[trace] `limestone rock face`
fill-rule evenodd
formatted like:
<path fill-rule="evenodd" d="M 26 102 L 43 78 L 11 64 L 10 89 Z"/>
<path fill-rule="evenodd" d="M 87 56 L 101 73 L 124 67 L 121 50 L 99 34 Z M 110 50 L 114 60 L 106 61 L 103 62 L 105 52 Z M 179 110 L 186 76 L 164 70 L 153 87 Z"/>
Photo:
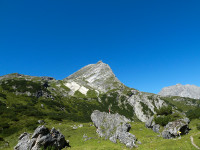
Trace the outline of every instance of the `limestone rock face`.
<path fill-rule="evenodd" d="M 167 105 L 164 101 L 160 99 L 160 96 L 156 95 L 148 94 L 150 93 L 139 92 L 138 94 L 134 95 L 131 96 L 128 100 L 131 106 L 132 106 L 136 116 L 137 116 L 137 118 L 143 122 L 146 122 L 154 113 L 155 115 L 155 109 L 158 109 L 162 107 Z"/>
<path fill-rule="evenodd" d="M 64 135 L 63 135 L 58 131 L 54 128 L 50 129 L 52 130 L 50 132 L 49 129 L 44 126 L 39 126 L 34 132 L 31 138 L 31 134 L 27 133 L 24 133 L 20 135 L 18 143 L 14 148 L 14 150 L 40 150 L 42 147 L 46 149 L 48 147 L 53 147 L 58 150 L 60 150 L 65 147 L 70 145 L 69 144 L 65 139 Z"/>
<path fill-rule="evenodd" d="M 110 67 L 106 64 L 101 61 L 97 62 L 99 63 L 94 64 L 90 64 L 84 67 L 78 71 L 68 77 L 64 79 L 65 85 L 69 87 L 71 89 L 75 89 L 80 91 L 84 93 L 90 86 L 93 90 L 94 89 L 101 92 L 106 92 L 109 90 L 110 90 L 124 86 L 116 77 Z M 82 91 L 79 90 L 80 89 L 80 87 Z"/>
<path fill-rule="evenodd" d="M 188 133 L 189 132 L 189 128 L 188 123 L 189 125 L 189 119 L 187 118 L 183 119 L 181 119 L 171 122 L 169 122 L 165 127 L 165 128 L 162 133 L 162 137 L 166 139 L 169 139 L 177 137 L 180 135 L 183 135 Z"/>
<path fill-rule="evenodd" d="M 200 87 L 193 85 L 188 85 L 190 84 L 185 85 L 179 84 L 177 84 L 175 85 L 163 88 L 158 94 L 162 96 L 174 96 L 187 97 L 196 99 L 200 99 Z"/>
<path fill-rule="evenodd" d="M 120 142 L 131 148 L 137 146 L 135 145 L 136 139 L 136 137 L 130 133 L 129 132 L 131 125 L 127 123 L 127 122 L 131 121 L 125 117 L 118 114 L 110 114 L 105 112 L 101 112 L 97 110 L 96 110 L 92 113 L 91 118 L 94 124 L 97 128 L 97 133 L 98 133 L 100 137 L 105 137 L 105 139 L 108 139 L 116 144 L 118 138 Z"/>

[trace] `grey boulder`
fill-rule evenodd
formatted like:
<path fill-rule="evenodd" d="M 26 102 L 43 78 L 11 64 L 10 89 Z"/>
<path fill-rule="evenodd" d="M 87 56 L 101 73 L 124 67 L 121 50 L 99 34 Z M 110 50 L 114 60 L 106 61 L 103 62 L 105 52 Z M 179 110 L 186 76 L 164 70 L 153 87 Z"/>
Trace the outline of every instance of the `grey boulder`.
<path fill-rule="evenodd" d="M 31 134 L 27 133 L 24 133 L 20 135 L 18 143 L 14 148 L 14 150 L 40 150 L 41 148 L 45 148 L 52 147 L 56 150 L 60 150 L 65 147 L 68 146 L 69 146 L 69 144 L 65 139 L 64 135 L 63 135 L 58 131 L 54 128 L 51 129 L 51 131 L 47 128 L 44 126 L 39 126 L 34 132 L 31 138 Z"/>
<path fill-rule="evenodd" d="M 189 119 L 187 118 L 183 118 L 185 119 L 181 119 L 171 122 L 169 122 L 165 127 L 165 128 L 162 133 L 162 137 L 166 139 L 176 138 L 177 137 L 181 135 L 187 134 L 189 131 L 190 130 L 188 124 L 189 126 Z"/>
<path fill-rule="evenodd" d="M 136 139 L 137 138 L 128 131 L 131 129 L 131 125 L 127 122 L 130 122 L 130 120 L 125 117 L 118 114 L 110 114 L 105 112 L 101 112 L 97 110 L 96 110 L 91 114 L 91 118 L 97 130 L 96 132 L 98 133 L 100 137 L 105 137 L 103 138 L 108 139 L 111 141 L 115 143 L 117 142 L 117 139 L 122 143 L 131 148 L 134 147 L 138 147 L 135 145 Z"/>
<path fill-rule="evenodd" d="M 151 128 L 154 132 L 159 133 L 160 127 L 160 125 L 159 124 L 155 124 L 154 117 L 155 116 L 153 116 L 149 118 L 145 124 L 146 128 Z"/>

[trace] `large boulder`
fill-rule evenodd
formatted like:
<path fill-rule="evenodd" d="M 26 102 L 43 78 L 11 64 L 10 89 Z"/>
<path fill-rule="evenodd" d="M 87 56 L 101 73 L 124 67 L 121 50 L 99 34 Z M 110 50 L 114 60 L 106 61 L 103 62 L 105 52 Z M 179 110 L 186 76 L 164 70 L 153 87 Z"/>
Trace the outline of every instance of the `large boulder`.
<path fill-rule="evenodd" d="M 189 122 L 190 122 L 188 118 L 183 118 L 185 119 L 181 119 L 171 122 L 169 122 L 165 127 L 162 133 L 162 137 L 166 139 L 169 139 L 177 137 L 181 135 L 187 134 L 189 131 L 190 130 L 188 124 L 189 126 Z"/>
<path fill-rule="evenodd" d="M 45 148 L 51 147 L 55 149 L 56 150 L 60 150 L 65 147 L 68 146 L 69 146 L 69 144 L 65 139 L 64 135 L 63 135 L 58 131 L 54 128 L 51 129 L 51 131 L 47 128 L 44 126 L 39 126 L 34 132 L 32 136 L 28 133 L 24 133 L 20 135 L 18 143 L 14 148 L 14 150 L 39 150 L 42 148 L 47 149 Z"/>
<path fill-rule="evenodd" d="M 147 120 L 145 124 L 146 128 L 151 128 L 154 132 L 159 133 L 160 127 L 160 125 L 159 124 L 155 124 L 154 117 L 153 115 L 152 117 L 151 117 Z"/>
<path fill-rule="evenodd" d="M 125 117 L 118 114 L 110 114 L 105 112 L 101 112 L 97 110 L 96 110 L 91 114 L 91 118 L 94 124 L 97 129 L 97 133 L 98 133 L 100 137 L 105 137 L 105 139 L 109 139 L 111 141 L 115 143 L 117 142 L 117 139 L 128 147 L 133 148 L 131 147 L 136 147 L 135 143 L 136 141 L 136 137 L 130 133 L 129 132 L 130 128 L 131 130 L 131 125 L 127 122 L 130 122 L 130 120 Z"/>

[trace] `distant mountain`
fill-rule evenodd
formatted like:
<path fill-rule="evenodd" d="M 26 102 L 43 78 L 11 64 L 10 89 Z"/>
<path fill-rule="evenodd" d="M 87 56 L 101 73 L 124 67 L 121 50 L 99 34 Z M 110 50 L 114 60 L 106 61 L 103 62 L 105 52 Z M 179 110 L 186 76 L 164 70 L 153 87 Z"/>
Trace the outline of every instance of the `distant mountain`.
<path fill-rule="evenodd" d="M 190 84 L 185 85 L 179 84 L 177 84 L 172 86 L 166 87 L 164 87 L 158 94 L 162 96 L 174 96 L 187 97 L 196 99 L 200 99 L 200 87 L 193 85 L 188 85 Z"/>

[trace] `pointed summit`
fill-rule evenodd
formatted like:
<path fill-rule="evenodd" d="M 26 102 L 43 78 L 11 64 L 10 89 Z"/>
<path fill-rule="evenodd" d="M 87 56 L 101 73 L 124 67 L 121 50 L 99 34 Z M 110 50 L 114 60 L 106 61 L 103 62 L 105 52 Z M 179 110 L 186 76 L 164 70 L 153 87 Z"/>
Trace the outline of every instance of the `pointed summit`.
<path fill-rule="evenodd" d="M 101 61 L 100 61 L 95 64 L 90 64 L 82 68 L 78 71 L 68 77 L 64 79 L 64 81 L 70 83 L 75 82 L 75 83 L 85 87 L 90 87 L 101 92 L 106 92 L 109 90 L 110 90 L 121 87 L 123 84 L 117 79 L 109 65 L 104 63 Z"/>
<path fill-rule="evenodd" d="M 100 61 L 97 62 L 97 64 L 103 63 L 101 59 Z"/>

